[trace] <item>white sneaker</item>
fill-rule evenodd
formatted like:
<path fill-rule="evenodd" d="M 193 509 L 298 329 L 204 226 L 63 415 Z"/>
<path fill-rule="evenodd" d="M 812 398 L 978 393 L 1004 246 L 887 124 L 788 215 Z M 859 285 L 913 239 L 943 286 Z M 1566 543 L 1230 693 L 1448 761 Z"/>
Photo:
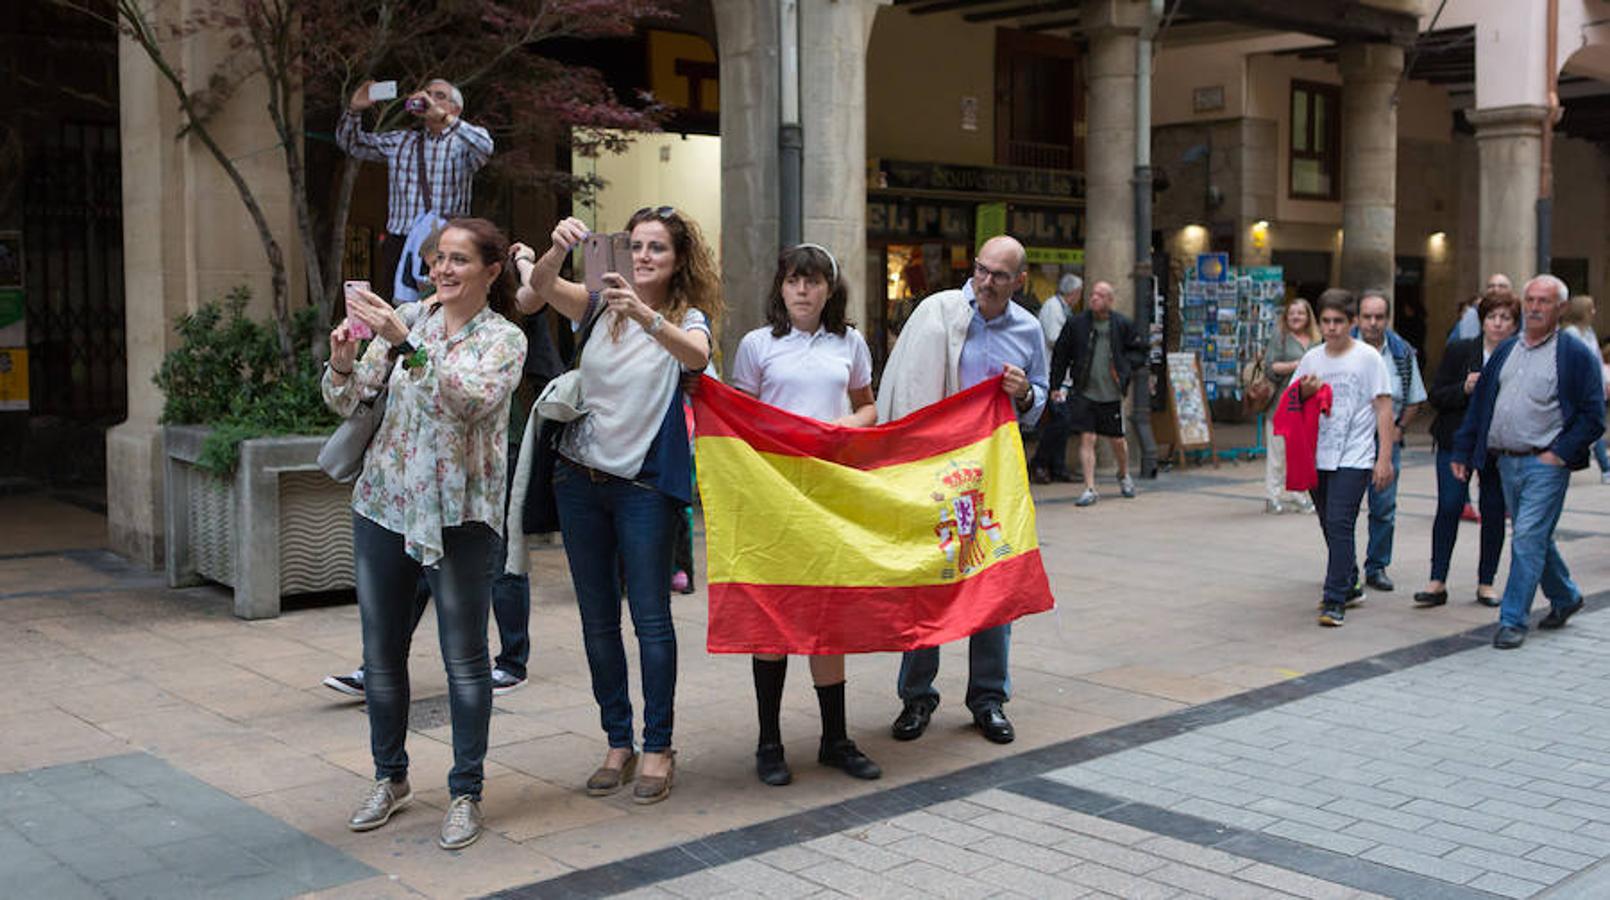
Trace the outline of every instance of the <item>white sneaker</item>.
<path fill-rule="evenodd" d="M 525 682 L 525 678 L 518 678 L 500 668 L 494 668 L 491 674 L 492 694 L 500 696 L 506 694 L 522 686 Z"/>
<path fill-rule="evenodd" d="M 1601 473 L 1601 484 L 1610 484 L 1610 471 Z"/>
<path fill-rule="evenodd" d="M 1099 498 L 1094 488 L 1086 488 L 1075 501 L 1076 507 L 1086 507 L 1095 504 Z"/>
<path fill-rule="evenodd" d="M 1279 515 L 1286 512 L 1286 507 L 1279 500 L 1273 499 L 1266 499 L 1265 514 Z"/>
<path fill-rule="evenodd" d="M 337 674 L 324 677 L 322 685 L 346 695 L 360 698 L 365 695 L 364 670 L 360 668 L 349 674 Z"/>
<path fill-rule="evenodd" d="M 1133 478 L 1127 474 L 1119 477 L 1119 483 L 1121 496 L 1125 498 L 1132 499 L 1136 497 L 1136 488 Z"/>

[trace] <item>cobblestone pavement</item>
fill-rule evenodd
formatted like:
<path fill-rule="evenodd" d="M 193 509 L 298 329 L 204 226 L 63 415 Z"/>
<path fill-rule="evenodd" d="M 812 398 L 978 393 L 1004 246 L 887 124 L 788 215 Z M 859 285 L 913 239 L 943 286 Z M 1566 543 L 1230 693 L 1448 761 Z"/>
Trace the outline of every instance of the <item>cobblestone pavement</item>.
<path fill-rule="evenodd" d="M 1042 545 L 1059 611 L 1018 622 L 1012 647 L 1014 745 L 1000 748 L 977 737 L 961 704 L 966 644 L 947 646 L 938 685 L 946 697 L 927 736 L 909 745 L 890 740 L 896 654 L 850 659 L 850 734 L 886 771 L 882 782 L 858 782 L 810 763 L 818 720 L 804 665 L 795 660 L 782 723 L 797 778 L 787 789 L 762 788 L 753 777 L 754 718 L 747 659 L 705 654 L 703 592 L 674 601 L 680 644 L 676 790 L 668 803 L 638 808 L 627 797 L 587 798 L 579 787 L 603 753 L 561 547 L 534 550 L 531 684 L 496 700 L 487 769 L 486 836 L 464 853 L 435 847 L 450 753 L 443 674 L 431 616 L 414 642 L 410 751 L 417 802 L 380 831 L 352 835 L 343 824 L 371 773 L 363 708 L 318 685 L 324 675 L 352 669 L 359 650 L 358 616 L 351 604 L 293 606 L 278 620 L 237 621 L 221 588 L 166 589 L 160 577 L 104 552 L 105 519 L 41 495 L 0 496 L 0 896 L 418 897 L 603 895 L 613 893 L 1110 896 L 1494 896 L 1546 890 L 1565 898 L 1610 897 L 1610 878 L 1593 865 L 1610 854 L 1608 760 L 1595 755 L 1609 732 L 1598 594 L 1564 633 L 1535 633 L 1522 650 L 1502 655 L 1483 646 L 1494 614 L 1470 601 L 1475 529 L 1463 525 L 1449 606 L 1416 611 L 1407 600 L 1423 570 L 1435 490 L 1425 450 L 1407 454 L 1399 513 L 1395 594 L 1375 594 L 1336 631 L 1314 625 L 1323 553 L 1312 517 L 1262 515 L 1261 464 L 1192 470 L 1141 484 L 1141 498 L 1075 509 L 1072 485 L 1036 488 Z M 1610 588 L 1610 489 L 1580 472 L 1561 523 L 1562 551 L 1587 592 Z"/>

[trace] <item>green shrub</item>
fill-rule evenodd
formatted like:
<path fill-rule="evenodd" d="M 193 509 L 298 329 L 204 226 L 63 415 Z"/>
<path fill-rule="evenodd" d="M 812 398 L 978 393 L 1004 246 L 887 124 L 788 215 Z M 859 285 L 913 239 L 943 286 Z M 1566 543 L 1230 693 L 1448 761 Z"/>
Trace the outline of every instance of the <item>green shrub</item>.
<path fill-rule="evenodd" d="M 340 420 L 324 406 L 320 389 L 321 365 L 313 354 L 316 311 L 308 307 L 292 315 L 291 334 L 294 355 L 288 363 L 281 355 L 273 323 L 256 323 L 243 314 L 251 295 L 246 287 L 237 287 L 221 302 L 210 302 L 176 321 L 181 345 L 167 354 L 153 380 L 165 396 L 162 423 L 212 426 L 197 463 L 202 469 L 226 475 L 237 465 L 240 441 L 258 437 L 292 434 L 320 434 L 330 432 Z"/>

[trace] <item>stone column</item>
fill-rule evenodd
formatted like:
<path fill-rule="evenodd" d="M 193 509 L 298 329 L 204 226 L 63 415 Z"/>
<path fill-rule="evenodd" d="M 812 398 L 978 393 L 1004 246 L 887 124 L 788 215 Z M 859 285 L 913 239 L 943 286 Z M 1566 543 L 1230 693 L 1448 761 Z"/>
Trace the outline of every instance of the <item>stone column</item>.
<path fill-rule="evenodd" d="M 140 48 L 127 38 L 119 39 L 120 132 L 124 223 L 124 266 L 128 419 L 107 432 L 107 497 L 109 542 L 113 550 L 153 568 L 163 565 L 164 463 L 160 417 L 164 400 L 151 380 L 166 353 L 177 344 L 171 327 L 176 317 L 243 284 L 253 291 L 252 316 L 266 318 L 271 306 L 269 267 L 261 243 L 235 189 L 209 152 L 194 138 L 175 138 L 183 119 L 173 91 Z M 305 282 L 281 153 L 261 151 L 279 142 L 267 117 L 263 81 L 255 78 L 242 85 L 229 104 L 209 121 L 214 135 L 253 186 L 284 250 L 294 306 L 304 301 Z M 203 81 L 218 62 L 234 52 L 223 35 L 203 31 L 169 43 L 166 49 L 192 80 Z"/>
<path fill-rule="evenodd" d="M 1343 221 L 1343 241 L 1340 272 L 1342 285 L 1354 291 L 1370 288 L 1384 289 L 1390 296 L 1394 282 L 1396 227 L 1397 114 L 1393 98 L 1404 64 L 1403 49 L 1388 44 L 1354 44 L 1341 47 L 1340 65 L 1343 81 L 1341 138 Z"/>
<path fill-rule="evenodd" d="M 1479 216 L 1477 254 L 1479 260 L 1478 287 L 1494 272 L 1506 273 L 1518 289 L 1525 279 L 1531 276 L 1536 263 L 1537 234 L 1535 205 L 1539 189 L 1542 128 L 1547 116 L 1546 106 L 1525 104 L 1482 109 L 1467 113 L 1467 120 L 1475 127 L 1479 166 Z"/>
<path fill-rule="evenodd" d="M 711 4 L 716 19 L 720 82 L 721 184 L 722 230 L 720 256 L 726 312 L 719 336 L 724 362 L 730 361 L 744 333 L 764 323 L 764 303 L 771 284 L 779 240 L 779 65 L 777 0 L 717 0 Z"/>
<path fill-rule="evenodd" d="M 1085 279 L 1087 286 L 1099 280 L 1113 284 L 1116 309 L 1133 318 L 1135 309 L 1131 276 L 1135 261 L 1133 187 L 1135 156 L 1136 45 L 1148 12 L 1145 4 L 1126 0 L 1086 0 L 1082 10 L 1082 26 L 1090 45 L 1087 94 Z"/>
<path fill-rule="evenodd" d="M 850 288 L 848 318 L 864 327 L 869 321 L 866 287 L 866 64 L 868 43 L 877 9 L 891 0 L 850 0 L 832 3 L 802 2 L 801 53 L 801 111 L 803 131 L 803 238 L 831 249 Z"/>

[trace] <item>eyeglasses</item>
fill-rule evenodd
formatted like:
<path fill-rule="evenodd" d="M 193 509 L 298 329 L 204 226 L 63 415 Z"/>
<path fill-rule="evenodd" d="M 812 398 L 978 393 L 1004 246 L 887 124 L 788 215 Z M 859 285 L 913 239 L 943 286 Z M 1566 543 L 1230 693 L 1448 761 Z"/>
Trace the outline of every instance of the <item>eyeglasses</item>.
<path fill-rule="evenodd" d="M 975 258 L 973 269 L 974 277 L 987 277 L 991 283 L 998 287 L 1003 287 L 1011 283 L 1016 277 L 1016 273 L 999 270 L 990 270 Z"/>
<path fill-rule="evenodd" d="M 677 211 L 673 206 L 650 207 L 646 206 L 638 210 L 633 214 L 632 219 L 637 220 L 652 218 L 664 220 L 678 217 Z"/>

